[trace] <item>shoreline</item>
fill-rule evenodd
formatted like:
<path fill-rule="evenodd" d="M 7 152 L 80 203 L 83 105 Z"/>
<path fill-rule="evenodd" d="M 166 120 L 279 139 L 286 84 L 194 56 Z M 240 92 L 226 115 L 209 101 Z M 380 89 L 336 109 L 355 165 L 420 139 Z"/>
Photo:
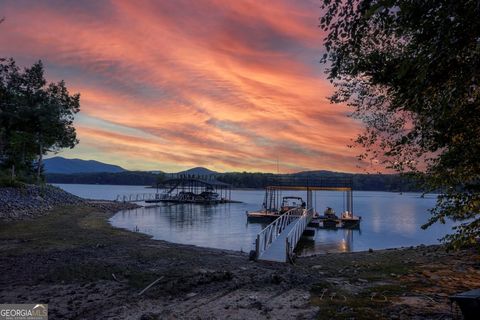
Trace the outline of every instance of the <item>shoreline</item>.
<path fill-rule="evenodd" d="M 142 187 L 146 189 L 156 189 L 156 186 L 141 185 L 137 185 L 111 184 L 103 184 L 81 183 L 69 183 L 47 182 L 47 184 L 52 185 L 80 185 L 103 186 L 113 186 L 120 187 L 118 186 L 137 187 Z M 401 191 L 397 190 L 393 191 L 385 190 L 364 190 L 354 189 L 353 192 L 381 192 L 401 194 L 423 194 L 423 191 Z M 248 188 L 246 187 L 242 188 L 232 188 L 232 190 L 245 191 L 265 191 L 265 188 Z M 439 195 L 436 193 L 426 193 L 426 195 Z"/>
<path fill-rule="evenodd" d="M 389 318 L 396 314 L 401 319 L 417 318 L 422 319 L 449 315 L 448 295 L 467 289 L 480 282 L 480 259 L 479 254 L 468 250 L 449 254 L 440 246 L 377 250 L 372 252 L 332 253 L 298 258 L 293 265 L 289 264 L 249 261 L 247 255 L 240 252 L 179 244 L 153 239 L 148 235 L 114 227 L 107 220 L 117 212 L 110 202 L 102 202 L 96 206 L 69 206 L 52 209 L 50 213 L 30 220 L 15 221 L 0 225 L 0 269 L 1 300 L 5 303 L 49 303 L 49 312 L 53 318 L 106 318 L 159 319 L 175 317 L 189 319 L 245 319 L 249 318 L 268 319 Z M 158 278 L 158 282 L 141 295 L 139 293 Z M 381 294 L 382 299 L 371 299 Z"/>

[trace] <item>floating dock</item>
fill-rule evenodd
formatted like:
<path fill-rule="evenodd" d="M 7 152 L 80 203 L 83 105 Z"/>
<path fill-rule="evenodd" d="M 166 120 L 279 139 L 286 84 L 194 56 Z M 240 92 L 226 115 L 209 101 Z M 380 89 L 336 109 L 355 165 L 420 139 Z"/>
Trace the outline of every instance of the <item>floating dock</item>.
<path fill-rule="evenodd" d="M 357 217 L 357 219 L 344 219 L 340 218 L 334 219 L 324 219 L 316 217 L 317 218 L 313 218 L 309 224 L 309 226 L 321 229 L 359 229 L 360 227 L 361 217 Z"/>
<path fill-rule="evenodd" d="M 286 198 L 294 198 L 299 199 L 299 202 L 303 202 L 303 198 L 290 196 L 284 197 L 280 196 L 282 191 L 306 191 L 307 197 L 306 203 L 296 205 L 308 208 L 313 208 L 313 216 L 309 224 L 310 227 L 314 227 L 322 229 L 356 229 L 360 227 L 361 217 L 353 215 L 353 198 L 352 179 L 348 178 L 321 178 L 317 179 L 313 178 L 302 178 L 287 176 L 282 176 L 272 179 L 271 184 L 265 188 L 265 195 L 262 209 L 258 211 L 247 212 L 248 222 L 270 222 L 278 218 L 285 212 L 284 207 L 284 202 Z M 339 218 L 336 214 L 325 215 L 319 214 L 316 207 L 317 204 L 313 194 L 319 191 L 336 191 L 343 192 L 343 211 Z"/>
<path fill-rule="evenodd" d="M 231 199 L 231 192 L 232 188 L 229 184 L 221 182 L 210 176 L 181 175 L 160 182 L 156 185 L 157 193 L 148 193 L 128 195 L 118 195 L 115 201 L 132 202 L 161 203 L 161 202 L 182 204 L 183 203 L 212 205 L 226 203 L 240 203 Z"/>
<path fill-rule="evenodd" d="M 353 192 L 351 179 L 314 179 L 286 176 L 276 178 L 265 190 L 264 202 L 261 210 L 246 213 L 249 221 L 274 220 L 257 235 L 255 249 L 251 254 L 255 259 L 260 260 L 283 262 L 293 261 L 295 256 L 294 251 L 301 238 L 314 239 L 317 228 L 359 228 L 361 217 L 353 215 Z M 328 208 L 322 216 L 315 211 L 316 200 L 313 196 L 315 191 L 339 191 L 344 192 L 344 210 L 340 217 L 336 216 L 332 208 Z M 306 191 L 307 197 L 306 203 L 301 197 L 295 196 L 281 197 L 281 191 Z M 297 202 L 286 204 L 286 199 L 297 199 Z"/>

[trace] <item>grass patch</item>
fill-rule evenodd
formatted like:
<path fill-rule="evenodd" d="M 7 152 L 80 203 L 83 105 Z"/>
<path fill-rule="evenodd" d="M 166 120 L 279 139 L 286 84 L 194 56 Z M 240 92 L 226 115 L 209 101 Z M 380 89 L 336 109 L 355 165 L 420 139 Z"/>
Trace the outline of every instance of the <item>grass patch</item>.
<path fill-rule="evenodd" d="M 144 271 L 129 271 L 125 273 L 125 277 L 128 281 L 128 285 L 131 287 L 138 289 L 142 289 L 144 288 L 158 278 L 160 276 L 156 273 Z"/>
<path fill-rule="evenodd" d="M 17 180 L 13 180 L 10 178 L 0 177 L 0 187 L 4 187 L 19 188 L 24 188 L 25 186 L 25 184 Z"/>
<path fill-rule="evenodd" d="M 120 270 L 118 269 L 99 264 L 94 264 L 90 263 L 88 264 L 74 264 L 66 265 L 54 268 L 46 277 L 45 281 L 54 283 L 63 282 L 69 283 L 76 282 L 92 282 L 102 280 L 112 280 L 112 273 L 119 274 Z"/>
<path fill-rule="evenodd" d="M 126 282 L 131 287 L 137 289 L 143 288 L 153 281 L 158 278 L 158 274 L 152 272 L 136 270 L 133 270 L 129 268 L 123 268 L 118 266 L 101 264 L 90 263 L 88 264 L 70 264 L 54 268 L 46 277 L 44 281 L 52 283 L 83 283 L 96 282 L 102 280 L 106 280 L 111 281 L 115 280 L 111 274 L 115 274 L 115 276 L 118 280 Z"/>
<path fill-rule="evenodd" d="M 392 275 L 399 276 L 410 273 L 413 267 L 408 266 L 396 261 L 390 261 L 382 263 L 366 268 L 360 270 L 357 274 L 358 278 L 366 279 L 372 281 L 381 280 L 392 277 Z"/>
<path fill-rule="evenodd" d="M 0 225 L 0 240 L 16 240 L 22 243 L 17 249 L 24 252 L 31 250 L 37 251 L 54 249 L 59 250 L 85 246 L 99 246 L 111 244 L 125 243 L 148 237 L 143 235 L 129 232 L 125 230 L 117 229 L 110 226 L 107 220 L 109 214 L 96 211 L 90 207 L 84 206 L 67 206 L 55 209 L 47 215 L 39 217 L 33 220 L 4 223 Z"/>
<path fill-rule="evenodd" d="M 312 298 L 311 303 L 320 308 L 318 319 L 383 319 L 382 312 L 382 308 L 384 308 L 387 303 L 374 302 L 370 300 L 370 297 L 343 295 L 335 295 L 328 294 L 321 299 L 317 296 Z"/>
<path fill-rule="evenodd" d="M 32 281 L 52 283 L 84 283 L 104 280 L 115 281 L 112 272 L 117 279 L 127 284 L 136 290 L 146 286 L 159 276 L 155 273 L 146 271 L 137 265 L 161 258 L 163 253 L 154 248 L 145 247 L 141 245 L 143 240 L 150 239 L 147 235 L 114 228 L 108 223 L 109 213 L 100 212 L 88 206 L 66 206 L 54 209 L 49 214 L 30 220 L 4 223 L 0 225 L 0 251 L 3 256 L 24 258 L 27 264 L 38 256 L 49 257 L 43 261 L 43 274 L 32 273 Z"/>
<path fill-rule="evenodd" d="M 400 284 L 394 284 L 384 285 L 367 288 L 356 294 L 348 293 L 341 289 L 335 287 L 330 284 L 321 282 L 314 285 L 311 290 L 312 297 L 311 302 L 313 305 L 318 306 L 320 310 L 318 319 L 381 319 L 388 318 L 388 308 L 394 299 L 403 293 L 410 291 L 407 286 Z"/>

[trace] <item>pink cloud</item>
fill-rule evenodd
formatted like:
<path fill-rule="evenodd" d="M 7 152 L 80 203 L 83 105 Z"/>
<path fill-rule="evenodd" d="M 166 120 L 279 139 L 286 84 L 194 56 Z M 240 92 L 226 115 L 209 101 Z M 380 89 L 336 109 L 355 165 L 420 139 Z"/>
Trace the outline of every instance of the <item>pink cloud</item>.
<path fill-rule="evenodd" d="M 41 58 L 45 62 L 49 80 L 64 79 L 72 92 L 81 92 L 83 114 L 145 133 L 145 137 L 130 135 L 119 129 L 95 127 L 82 123 L 78 129 L 81 142 L 77 150 L 84 158 L 88 146 L 103 151 L 91 155 L 99 160 L 115 158 L 119 154 L 124 159 L 135 159 L 134 169 L 143 169 L 158 165 L 158 170 L 199 165 L 235 170 L 275 171 L 277 155 L 285 171 L 312 169 L 359 171 L 355 153 L 346 146 L 360 129 L 359 124 L 346 116 L 346 107 L 330 105 L 326 98 L 333 90 L 322 74 L 318 63 L 322 50 L 322 34 L 317 27 L 320 11 L 315 1 L 280 1 L 275 3 L 259 1 L 137 1 L 117 1 L 53 2 L 5 2 L 1 12 L 7 19 L 0 27 L 0 56 L 12 56 L 25 65 Z M 68 154 L 75 156 L 75 149 Z"/>

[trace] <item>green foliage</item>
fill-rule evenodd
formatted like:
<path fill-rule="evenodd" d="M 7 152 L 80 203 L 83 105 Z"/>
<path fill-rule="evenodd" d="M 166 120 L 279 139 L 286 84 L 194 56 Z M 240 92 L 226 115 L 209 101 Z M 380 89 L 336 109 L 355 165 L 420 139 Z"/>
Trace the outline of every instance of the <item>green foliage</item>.
<path fill-rule="evenodd" d="M 49 83 L 45 80 L 43 64 L 39 61 L 29 68 L 22 70 L 16 65 L 13 59 L 0 59 L 0 169 L 9 169 L 15 171 L 15 176 L 28 182 L 35 174 L 37 182 L 41 180 L 43 154 L 50 152 L 56 152 L 63 148 L 73 148 L 78 142 L 73 124 L 74 116 L 79 110 L 79 94 L 70 95 L 63 81 L 56 83 Z"/>
<path fill-rule="evenodd" d="M 23 183 L 15 179 L 13 179 L 7 174 L 2 173 L 4 172 L 0 172 L 0 187 L 8 187 L 19 188 L 23 187 Z"/>
<path fill-rule="evenodd" d="M 166 179 L 166 177 L 165 173 L 161 172 L 159 172 L 156 177 L 156 183 L 157 185 L 161 185 Z"/>
<path fill-rule="evenodd" d="M 130 185 L 155 186 L 160 182 L 168 178 L 164 173 L 157 173 L 127 171 L 129 172 L 109 173 L 80 173 L 70 174 L 46 173 L 46 180 L 50 183 L 91 184 Z M 418 185 L 413 180 L 397 175 L 369 174 L 354 174 L 331 172 L 324 171 L 322 172 L 308 172 L 293 174 L 294 177 L 302 177 L 307 176 L 311 178 L 337 178 L 341 179 L 348 178 L 352 178 L 354 190 L 407 192 L 412 191 L 419 191 Z M 275 175 L 270 173 L 231 172 L 216 175 L 217 180 L 230 184 L 235 188 L 249 188 L 262 189 L 271 183 Z"/>
<path fill-rule="evenodd" d="M 230 173 L 225 173 L 218 176 L 217 179 L 222 182 L 228 183 L 237 188 L 263 188 L 268 185 L 274 175 L 269 173 L 263 173 L 235 172 Z"/>
<path fill-rule="evenodd" d="M 419 191 L 419 186 L 411 179 L 397 175 L 373 174 L 355 174 L 324 171 L 309 171 L 292 174 L 292 178 L 326 179 L 352 179 L 353 189 L 367 191 L 391 191 L 398 192 Z M 275 179 L 276 175 L 271 173 L 259 173 L 237 172 L 227 173 L 218 175 L 217 179 L 222 182 L 228 183 L 237 188 L 263 188 L 271 184 Z"/>
<path fill-rule="evenodd" d="M 57 173 L 46 174 L 46 178 L 47 182 L 52 183 L 88 184 L 120 185 L 127 185 L 156 186 L 158 180 L 156 180 L 164 174 L 156 174 L 148 172 L 144 172 L 126 171 L 128 172 L 110 173 L 86 173 L 64 174 L 55 174 Z"/>
<path fill-rule="evenodd" d="M 366 149 L 359 158 L 377 162 L 401 172 L 410 172 L 421 176 L 426 190 L 442 190 L 443 194 L 439 199 L 425 228 L 437 222 L 443 223 L 447 218 L 464 223 L 443 240 L 455 248 L 475 243 L 480 234 L 480 160 L 480 84 L 480 7 L 477 1 L 462 1 L 450 0 L 428 1 L 386 0 L 340 1 L 323 0 L 324 15 L 321 19 L 321 27 L 328 33 L 324 43 L 326 51 L 322 61 L 330 65 L 327 71 L 337 90 L 330 100 L 335 103 L 347 103 L 353 110 L 352 116 L 365 122 L 365 130 L 355 141 Z"/>

